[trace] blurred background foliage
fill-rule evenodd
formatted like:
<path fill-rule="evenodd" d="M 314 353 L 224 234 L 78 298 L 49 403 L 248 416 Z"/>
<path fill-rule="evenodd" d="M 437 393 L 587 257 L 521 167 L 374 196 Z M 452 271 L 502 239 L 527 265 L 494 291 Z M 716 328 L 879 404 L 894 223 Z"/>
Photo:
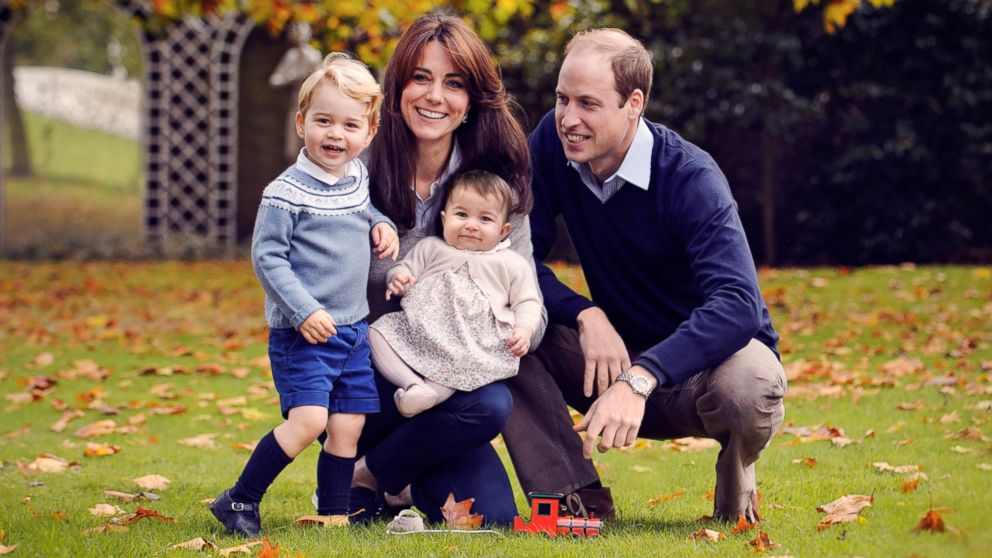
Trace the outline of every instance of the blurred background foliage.
<path fill-rule="evenodd" d="M 730 180 L 757 260 L 766 264 L 857 264 L 914 261 L 989 262 L 992 258 L 992 176 L 992 0 L 457 0 L 449 3 L 430 0 L 150 0 L 120 0 L 116 5 L 143 4 L 151 8 L 138 23 L 144 33 L 158 34 L 177 18 L 240 11 L 279 37 L 295 20 L 311 24 L 319 50 L 352 50 L 377 70 L 384 66 L 402 29 L 419 14 L 441 7 L 468 19 L 492 47 L 528 131 L 553 104 L 561 50 L 576 29 L 616 26 L 641 39 L 654 55 L 656 72 L 646 117 L 665 124 L 712 153 Z M 141 66 L 133 31 L 103 16 L 112 0 L 1 0 L 6 9 L 26 10 L 13 50 L 19 63 L 59 65 L 106 72 L 115 65 L 135 74 Z M 59 32 L 45 26 L 44 13 L 54 9 L 76 13 L 70 44 L 55 40 Z M 113 64 L 108 61 L 107 36 L 126 46 Z"/>

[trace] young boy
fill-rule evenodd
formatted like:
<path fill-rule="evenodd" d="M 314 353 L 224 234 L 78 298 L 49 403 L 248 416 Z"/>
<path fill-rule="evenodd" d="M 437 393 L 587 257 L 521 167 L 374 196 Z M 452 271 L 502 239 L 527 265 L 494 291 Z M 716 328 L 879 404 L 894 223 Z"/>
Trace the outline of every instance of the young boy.
<path fill-rule="evenodd" d="M 326 429 L 328 435 L 317 462 L 318 514 L 338 516 L 337 523 L 345 524 L 354 463 L 365 414 L 380 411 L 368 347 L 366 284 L 370 261 L 369 234 L 379 258 L 390 256 L 395 261 L 399 245 L 394 225 L 369 202 L 367 169 L 357 157 L 375 135 L 383 95 L 366 66 L 344 54 L 333 53 L 302 83 L 296 117 L 297 134 L 306 144 L 295 163 L 264 189 L 252 243 L 252 264 L 266 294 L 265 313 L 270 330 L 269 357 L 285 421 L 261 439 L 235 485 L 218 496 L 209 508 L 229 532 L 254 537 L 260 532 L 259 504 L 266 490 L 282 470 Z"/>

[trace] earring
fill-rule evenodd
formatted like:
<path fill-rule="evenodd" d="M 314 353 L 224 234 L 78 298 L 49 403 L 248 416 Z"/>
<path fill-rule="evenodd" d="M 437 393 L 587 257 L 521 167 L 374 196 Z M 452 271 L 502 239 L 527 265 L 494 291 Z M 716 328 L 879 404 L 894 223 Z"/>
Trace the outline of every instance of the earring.
<path fill-rule="evenodd" d="M 468 113 L 467 111 L 463 118 L 462 123 L 463 124 L 467 124 L 468 120 Z"/>

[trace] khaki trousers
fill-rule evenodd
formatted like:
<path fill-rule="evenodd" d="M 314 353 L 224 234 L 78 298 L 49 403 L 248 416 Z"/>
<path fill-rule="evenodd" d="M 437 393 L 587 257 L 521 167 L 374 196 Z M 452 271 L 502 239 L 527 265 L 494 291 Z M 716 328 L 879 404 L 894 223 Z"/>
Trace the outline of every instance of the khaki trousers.
<path fill-rule="evenodd" d="M 772 351 L 761 342 L 753 340 L 714 369 L 703 371 L 674 386 L 657 388 L 648 399 L 639 437 L 662 440 L 692 436 L 716 439 L 722 447 L 717 458 L 714 516 L 735 521 L 740 513 L 752 521 L 757 520 L 755 463 L 783 421 L 787 382 L 783 367 Z M 595 399 L 582 394 L 584 363 L 577 330 L 552 324 L 538 350 L 522 359 L 519 374 L 506 382 L 513 396 L 513 411 L 502 433 L 524 492 L 554 492 L 569 494 L 599 479 L 591 460 L 583 459 L 581 438 L 574 432 L 566 403 L 584 414 Z"/>

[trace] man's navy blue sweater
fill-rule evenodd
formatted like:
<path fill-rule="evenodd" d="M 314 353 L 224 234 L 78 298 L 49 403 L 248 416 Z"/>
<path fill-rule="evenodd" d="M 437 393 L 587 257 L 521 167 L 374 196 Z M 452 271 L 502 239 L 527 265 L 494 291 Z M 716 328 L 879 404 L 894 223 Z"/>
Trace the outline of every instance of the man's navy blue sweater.
<path fill-rule="evenodd" d="M 530 220 L 539 281 L 551 322 L 577 327 L 576 318 L 581 311 L 595 305 L 603 310 L 632 353 L 642 352 L 634 362 L 656 374 L 661 385 L 674 385 L 699 372 L 717 366 L 755 337 L 777 353 L 777 336 L 760 292 L 754 262 L 726 179 L 713 159 L 705 152 L 662 125 L 647 122 L 654 138 L 649 187 L 646 191 L 628 183 L 604 204 L 583 184 L 576 169 L 569 166 L 555 128 L 553 111 L 549 112 L 530 136 L 535 204 Z M 555 218 L 561 214 L 578 256 L 590 290 L 592 302 L 563 285 L 543 262 L 557 237 Z"/>

